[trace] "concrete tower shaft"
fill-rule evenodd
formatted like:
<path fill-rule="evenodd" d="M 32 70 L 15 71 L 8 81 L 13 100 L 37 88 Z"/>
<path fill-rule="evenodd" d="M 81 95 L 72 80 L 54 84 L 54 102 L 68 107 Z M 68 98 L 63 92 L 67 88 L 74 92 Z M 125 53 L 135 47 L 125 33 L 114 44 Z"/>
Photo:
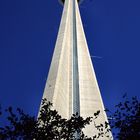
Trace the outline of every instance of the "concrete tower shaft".
<path fill-rule="evenodd" d="M 108 120 L 104 111 L 104 107 L 100 93 L 94 70 L 90 56 L 83 28 L 81 19 L 77 0 L 65 0 L 63 12 L 59 30 L 56 43 L 52 60 L 49 72 L 48 77 L 43 96 L 43 98 L 46 98 L 53 103 L 54 109 L 58 110 L 58 111 L 63 117 L 68 118 L 74 113 L 78 112 L 82 117 L 87 117 L 91 116 L 92 117 L 97 110 L 100 110 L 100 116 L 96 120 L 96 124 L 100 124 Z M 93 122 L 91 125 L 86 127 L 84 131 L 88 136 L 92 136 L 97 133 L 97 132 Z M 102 140 L 108 140 L 104 136 Z"/>

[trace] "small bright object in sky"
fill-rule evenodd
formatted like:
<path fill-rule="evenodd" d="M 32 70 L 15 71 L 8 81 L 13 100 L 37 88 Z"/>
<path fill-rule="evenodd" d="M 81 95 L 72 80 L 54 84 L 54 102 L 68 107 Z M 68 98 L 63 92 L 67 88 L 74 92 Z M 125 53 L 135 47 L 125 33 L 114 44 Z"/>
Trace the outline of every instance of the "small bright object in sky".
<path fill-rule="evenodd" d="M 102 57 L 98 56 L 91 56 L 91 58 L 95 58 L 102 59 Z"/>

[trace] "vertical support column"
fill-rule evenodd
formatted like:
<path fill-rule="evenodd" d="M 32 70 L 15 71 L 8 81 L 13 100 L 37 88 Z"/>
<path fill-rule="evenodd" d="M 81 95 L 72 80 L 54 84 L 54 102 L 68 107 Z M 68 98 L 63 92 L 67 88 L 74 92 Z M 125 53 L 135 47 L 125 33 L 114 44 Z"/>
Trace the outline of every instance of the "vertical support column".
<path fill-rule="evenodd" d="M 79 76 L 78 72 L 79 74 L 78 69 L 78 59 L 77 44 L 77 29 L 76 25 L 77 27 L 76 22 L 76 4 L 77 0 L 72 0 L 73 4 L 72 2 L 73 19 L 73 112 L 74 114 L 77 113 L 80 115 L 80 107 L 79 92 Z"/>

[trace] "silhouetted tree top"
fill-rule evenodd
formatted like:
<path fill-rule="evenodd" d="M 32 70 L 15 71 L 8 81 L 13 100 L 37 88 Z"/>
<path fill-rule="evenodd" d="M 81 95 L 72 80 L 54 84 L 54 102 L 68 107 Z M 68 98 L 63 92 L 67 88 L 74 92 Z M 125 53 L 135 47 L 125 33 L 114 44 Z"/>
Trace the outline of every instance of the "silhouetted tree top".
<path fill-rule="evenodd" d="M 7 118 L 9 122 L 9 126 L 1 127 L 0 128 L 0 140 L 15 140 L 19 139 L 24 140 L 56 140 L 67 139 L 65 140 L 75 139 L 75 133 L 76 131 L 79 135 L 80 136 L 79 139 L 88 139 L 84 134 L 82 130 L 85 126 L 86 125 L 90 124 L 92 118 L 90 117 L 86 117 L 88 118 L 84 119 L 77 114 L 70 116 L 72 117 L 68 120 L 61 117 L 56 110 L 52 110 L 51 107 L 52 107 L 52 103 L 46 101 L 48 100 L 44 99 L 43 98 L 42 104 L 41 111 L 40 109 L 40 114 L 37 120 L 33 117 L 29 116 L 29 115 L 24 113 L 22 109 L 17 108 L 16 112 L 15 114 L 12 108 L 13 107 L 10 107 L 5 111 L 9 113 L 9 114 Z"/>
<path fill-rule="evenodd" d="M 128 99 L 127 95 L 126 97 L 126 93 L 123 97 L 123 101 L 119 103 L 115 106 L 116 108 L 115 112 L 110 112 L 110 117 L 109 115 L 110 120 L 110 124 L 113 130 L 114 128 L 115 130 L 114 137 L 115 139 L 124 140 L 140 140 L 140 103 L 137 97 L 133 97 L 130 99 Z"/>
<path fill-rule="evenodd" d="M 110 125 L 113 131 L 114 129 L 114 139 L 117 140 L 139 140 L 140 138 L 140 103 L 136 96 L 129 99 L 125 96 L 123 98 L 124 100 L 116 105 L 116 111 L 112 112 L 108 110 L 110 123 L 106 122 L 105 122 L 101 124 L 96 124 L 96 119 L 100 115 L 100 111 L 95 112 L 92 117 L 88 117 L 85 119 L 81 117 L 78 113 L 72 115 L 70 119 L 66 119 L 61 117 L 58 113 L 57 111 L 52 109 L 52 103 L 49 102 L 45 99 L 43 99 L 40 114 L 37 120 L 36 119 L 36 118 L 24 113 L 21 109 L 17 108 L 17 110 L 13 111 L 12 107 L 10 107 L 5 111 L 9 113 L 8 114 L 7 120 L 9 121 L 9 125 L 8 126 L 0 127 L 0 140 L 55 140 L 62 140 L 60 139 L 69 140 L 75 140 L 77 136 L 74 134 L 78 134 L 78 140 L 97 140 L 101 138 L 101 137 L 105 137 L 109 140 L 113 139 L 111 138 L 109 134 L 110 134 Z M 91 137 L 87 137 L 83 132 L 83 128 L 87 127 L 86 126 L 86 125 L 90 125 L 91 121 L 93 121 L 94 125 L 98 132 L 97 134 L 93 134 L 93 136 Z M 0 110 L 0 116 L 2 115 L 1 111 L 1 107 Z"/>

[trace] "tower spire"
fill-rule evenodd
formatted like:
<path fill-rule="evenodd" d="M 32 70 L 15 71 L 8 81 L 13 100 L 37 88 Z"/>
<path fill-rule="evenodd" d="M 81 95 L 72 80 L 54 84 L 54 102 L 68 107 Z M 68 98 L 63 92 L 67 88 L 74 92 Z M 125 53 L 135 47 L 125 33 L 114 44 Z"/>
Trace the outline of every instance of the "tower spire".
<path fill-rule="evenodd" d="M 49 72 L 48 77 L 43 96 L 43 98 L 46 98 L 53 103 L 54 109 L 58 110 L 59 114 L 66 118 L 70 118 L 72 114 L 77 112 L 83 117 L 93 117 L 94 113 L 100 110 L 100 115 L 97 119 L 97 124 L 100 124 L 108 120 L 104 111 L 104 107 L 95 74 L 88 48 L 86 39 L 83 28 L 79 10 L 78 2 L 82 2 L 82 0 L 60 0 L 64 3 L 64 7 L 62 17 L 58 34 L 56 43 L 52 60 Z M 97 133 L 93 122 L 92 124 L 86 127 L 84 131 L 86 135 L 91 136 Z M 107 140 L 104 137 L 103 140 Z"/>

